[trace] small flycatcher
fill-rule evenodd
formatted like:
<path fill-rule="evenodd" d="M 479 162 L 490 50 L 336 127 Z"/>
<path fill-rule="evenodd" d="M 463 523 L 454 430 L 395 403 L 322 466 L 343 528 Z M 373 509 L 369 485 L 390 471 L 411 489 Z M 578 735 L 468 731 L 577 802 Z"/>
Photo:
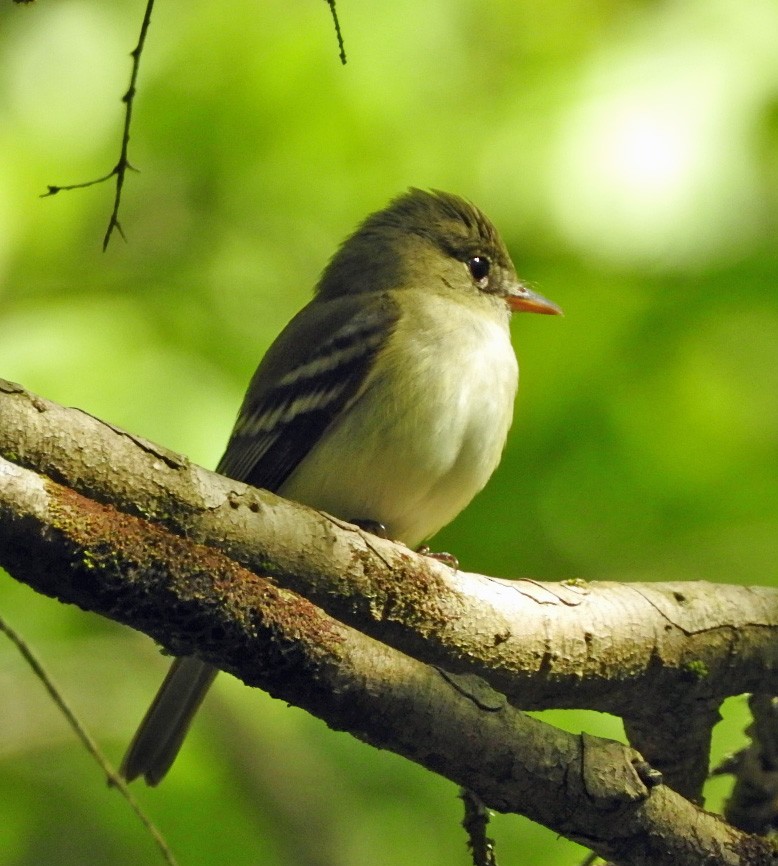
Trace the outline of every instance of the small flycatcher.
<path fill-rule="evenodd" d="M 387 535 L 414 548 L 453 519 L 485 484 L 499 462 L 510 426 L 519 370 L 508 332 L 511 312 L 562 313 L 556 305 L 521 284 L 502 239 L 488 218 L 475 206 L 451 194 L 412 189 L 366 220 L 342 245 L 323 272 L 311 302 L 294 317 L 269 349 L 252 379 L 218 472 L 348 520 L 384 525 Z M 173 763 L 193 717 L 218 671 L 196 658 L 176 659 L 128 749 L 120 771 L 129 782 L 142 774 L 149 785 L 157 785 Z"/>

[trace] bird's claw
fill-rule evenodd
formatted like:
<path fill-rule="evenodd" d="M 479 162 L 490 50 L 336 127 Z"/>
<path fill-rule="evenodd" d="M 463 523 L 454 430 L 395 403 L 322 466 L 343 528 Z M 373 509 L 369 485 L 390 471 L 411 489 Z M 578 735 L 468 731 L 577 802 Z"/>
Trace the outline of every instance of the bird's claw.
<path fill-rule="evenodd" d="M 456 556 L 447 552 L 434 552 L 426 545 L 422 545 L 415 550 L 418 553 L 440 562 L 450 567 L 454 571 L 459 571 L 459 562 Z"/>

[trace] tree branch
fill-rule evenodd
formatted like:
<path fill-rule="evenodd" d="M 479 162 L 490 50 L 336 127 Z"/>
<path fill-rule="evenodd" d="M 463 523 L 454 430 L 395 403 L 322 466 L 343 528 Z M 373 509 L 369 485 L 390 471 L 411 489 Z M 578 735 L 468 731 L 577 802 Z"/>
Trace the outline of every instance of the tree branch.
<path fill-rule="evenodd" d="M 183 458 L 86 415 L 37 398 L 11 383 L 0 384 L 0 564 L 39 590 L 139 628 L 175 654 L 194 654 L 375 744 L 396 751 L 472 790 L 490 807 L 523 813 L 621 863 L 699 863 L 703 852 L 712 862 L 767 863 L 768 849 L 670 792 L 632 750 L 616 743 L 566 734 L 520 714 L 509 701 L 526 708 L 586 706 L 624 715 L 647 760 L 665 769 L 673 787 L 696 799 L 711 727 L 720 699 L 747 689 L 774 694 L 778 667 L 778 590 L 704 584 L 610 584 L 511 582 L 457 572 L 330 517 L 203 470 Z M 675 753 L 671 737 L 685 708 L 708 708 Z M 690 767 L 678 758 L 691 752 L 694 781 L 684 782 Z M 724 849 L 746 859 L 726 860 Z"/>
<path fill-rule="evenodd" d="M 732 824 L 749 832 L 766 834 L 778 828 L 778 700 L 774 697 L 761 694 L 750 695 L 749 705 L 753 716 L 753 722 L 747 731 L 751 741 L 748 746 L 725 760 L 721 765 L 713 770 L 714 776 L 729 773 L 736 775 L 736 782 L 731 797 L 725 807 L 725 815 Z"/>
<path fill-rule="evenodd" d="M 79 410 L 61 407 L 0 379 L 0 455 L 128 513 L 153 519 L 180 535 L 221 550 L 240 563 L 305 596 L 337 618 L 413 656 L 455 672 L 477 674 L 529 710 L 563 706 L 592 709 L 638 718 L 661 696 L 670 707 L 752 691 L 778 692 L 778 589 L 689 583 L 538 582 L 529 579 L 508 581 L 452 570 L 403 546 L 372 536 L 349 524 L 191 464 L 185 458 L 111 426 Z"/>
<path fill-rule="evenodd" d="M 770 864 L 770 846 L 701 811 L 663 785 L 648 791 L 635 768 L 640 756 L 618 743 L 565 733 L 519 712 L 484 683 L 450 676 L 375 641 L 333 619 L 306 600 L 246 570 L 218 552 L 179 537 L 150 522 L 89 499 L 37 474 L 3 460 L 0 465 L 0 555 L 3 567 L 38 590 L 140 628 L 175 653 L 194 653 L 281 699 L 296 704 L 377 747 L 390 749 L 474 791 L 491 808 L 520 812 L 626 866 L 691 866 L 700 862 Z"/>
<path fill-rule="evenodd" d="M 126 240 L 119 218 L 119 214 L 125 177 L 128 170 L 136 170 L 129 161 L 129 146 L 132 115 L 137 89 L 137 80 L 142 56 L 154 6 L 154 0 L 147 0 L 137 44 L 130 54 L 132 61 L 130 81 L 128 88 L 122 97 L 125 109 L 119 158 L 115 166 L 106 175 L 84 182 L 67 185 L 48 185 L 47 192 L 40 197 L 50 197 L 60 192 L 86 188 L 106 182 L 112 177 L 116 177 L 113 208 L 109 220 L 102 246 L 105 252 L 110 241 L 113 232 L 117 231 L 122 238 Z"/>

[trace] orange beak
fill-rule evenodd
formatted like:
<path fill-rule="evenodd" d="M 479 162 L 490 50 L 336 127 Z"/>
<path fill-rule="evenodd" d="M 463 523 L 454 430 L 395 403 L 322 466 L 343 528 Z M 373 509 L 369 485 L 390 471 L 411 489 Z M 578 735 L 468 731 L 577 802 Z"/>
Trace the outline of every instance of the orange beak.
<path fill-rule="evenodd" d="M 563 315 L 561 308 L 541 295 L 529 289 L 522 284 L 517 282 L 506 297 L 506 302 L 512 312 L 527 312 L 551 315 Z"/>

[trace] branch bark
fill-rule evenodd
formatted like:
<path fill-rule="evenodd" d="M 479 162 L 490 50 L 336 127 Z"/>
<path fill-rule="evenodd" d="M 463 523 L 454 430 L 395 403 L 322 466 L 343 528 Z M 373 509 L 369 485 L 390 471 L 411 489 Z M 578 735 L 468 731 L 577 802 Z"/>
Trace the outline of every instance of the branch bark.
<path fill-rule="evenodd" d="M 778 591 L 766 589 L 685 584 L 639 585 L 515 582 L 457 573 L 332 518 L 218 476 L 75 410 L 66 410 L 4 382 L 0 390 L 0 536 L 0 565 L 41 591 L 139 628 L 176 654 L 193 653 L 375 745 L 396 751 L 472 790 L 492 808 L 520 812 L 620 863 L 761 863 L 773 862 L 766 844 L 701 811 L 665 786 L 651 788 L 637 753 L 621 744 L 570 735 L 523 715 L 513 707 L 588 706 L 632 718 L 638 740 L 650 707 L 655 728 L 661 729 L 662 707 L 681 703 L 710 709 L 684 744 L 698 774 L 719 700 L 747 689 L 776 692 Z M 685 790 L 674 754 L 651 755 L 652 738 L 644 735 L 650 762 L 668 764 L 675 789 Z M 699 796 L 696 780 L 683 793 Z"/>

